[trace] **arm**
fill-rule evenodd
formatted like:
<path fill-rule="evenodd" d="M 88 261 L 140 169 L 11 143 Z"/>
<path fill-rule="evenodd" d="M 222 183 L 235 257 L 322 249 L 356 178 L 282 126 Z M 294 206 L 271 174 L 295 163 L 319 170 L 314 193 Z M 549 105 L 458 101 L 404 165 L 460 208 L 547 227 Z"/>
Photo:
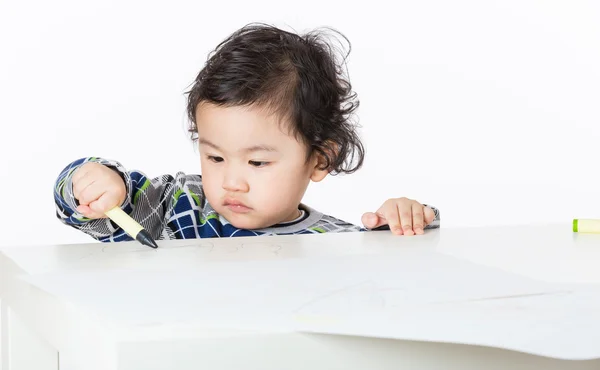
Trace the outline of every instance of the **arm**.
<path fill-rule="evenodd" d="M 107 209 L 118 206 L 140 223 L 155 239 L 161 239 L 167 218 L 174 206 L 173 198 L 185 179 L 183 175 L 177 179 L 167 175 L 152 179 L 148 179 L 144 173 L 137 171 L 128 171 L 118 162 L 95 157 L 89 157 L 80 159 L 70 164 L 61 171 L 55 184 L 54 195 L 57 216 L 60 221 L 85 233 L 100 241 L 118 241 L 133 240 L 128 235 L 108 218 L 95 218 L 87 217 L 81 210 L 86 207 L 81 207 L 77 198 L 83 198 L 82 194 L 75 194 L 74 177 L 79 169 L 90 162 L 105 166 L 118 174 L 125 189 L 125 195 L 123 201 L 119 204 L 117 200 L 110 204 L 105 204 Z M 106 172 L 99 171 L 93 174 L 99 182 L 107 180 Z M 104 192 L 100 188 L 96 193 L 100 194 Z M 84 203 L 92 205 L 88 198 Z M 99 194 L 91 197 L 100 198 Z"/>

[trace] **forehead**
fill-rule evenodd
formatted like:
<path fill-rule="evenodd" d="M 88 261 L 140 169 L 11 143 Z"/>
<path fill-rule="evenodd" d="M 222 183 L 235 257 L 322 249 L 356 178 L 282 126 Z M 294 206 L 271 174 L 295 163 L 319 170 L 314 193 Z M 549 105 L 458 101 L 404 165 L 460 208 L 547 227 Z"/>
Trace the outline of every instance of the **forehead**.
<path fill-rule="evenodd" d="M 298 142 L 291 134 L 290 130 L 291 124 L 288 119 L 282 118 L 264 108 L 256 106 L 220 106 L 213 104 L 204 102 L 199 104 L 196 110 L 196 123 L 198 131 L 198 136 L 221 140 L 227 138 L 236 139 L 240 141 L 257 141 L 255 140 L 282 142 L 282 144 L 289 144 L 289 140 Z"/>

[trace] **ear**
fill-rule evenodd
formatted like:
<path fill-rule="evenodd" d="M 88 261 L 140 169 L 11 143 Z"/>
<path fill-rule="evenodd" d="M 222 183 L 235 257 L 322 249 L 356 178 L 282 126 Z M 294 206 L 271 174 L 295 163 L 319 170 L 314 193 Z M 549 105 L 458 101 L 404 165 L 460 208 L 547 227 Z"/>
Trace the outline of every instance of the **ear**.
<path fill-rule="evenodd" d="M 319 182 L 323 180 L 329 173 L 329 170 L 327 170 L 319 169 L 319 166 L 315 166 L 313 169 L 313 173 L 312 171 L 310 178 L 313 182 Z"/>
<path fill-rule="evenodd" d="M 318 152 L 315 152 L 312 159 L 311 164 L 312 171 L 310 179 L 314 182 L 319 182 L 323 180 L 330 172 L 330 168 L 324 168 L 326 163 L 326 159 L 324 155 Z M 332 152 L 333 155 L 330 157 L 335 157 L 334 149 L 332 145 L 327 146 L 327 150 Z"/>

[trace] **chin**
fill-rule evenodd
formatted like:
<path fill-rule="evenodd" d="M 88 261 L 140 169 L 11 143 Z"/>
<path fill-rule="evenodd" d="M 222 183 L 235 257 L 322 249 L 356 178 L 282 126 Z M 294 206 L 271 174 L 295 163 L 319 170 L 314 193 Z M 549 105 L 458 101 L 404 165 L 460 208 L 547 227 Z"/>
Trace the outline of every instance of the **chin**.
<path fill-rule="evenodd" d="M 236 228 L 249 230 L 260 229 L 268 226 L 269 225 L 265 225 L 255 222 L 243 220 L 235 220 L 233 221 L 228 219 L 231 225 L 235 226 Z"/>
<path fill-rule="evenodd" d="M 269 226 L 256 220 L 256 216 L 253 216 L 249 214 L 238 214 L 231 212 L 226 213 L 222 214 L 229 222 L 229 223 L 237 228 L 242 229 L 246 229 L 250 230 L 263 228 Z"/>

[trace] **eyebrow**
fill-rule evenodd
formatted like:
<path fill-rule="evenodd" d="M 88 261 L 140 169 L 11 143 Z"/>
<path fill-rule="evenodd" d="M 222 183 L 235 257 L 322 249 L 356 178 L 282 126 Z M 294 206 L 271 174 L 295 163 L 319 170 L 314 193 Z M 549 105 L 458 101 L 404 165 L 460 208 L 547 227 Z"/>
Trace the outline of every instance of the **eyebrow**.
<path fill-rule="evenodd" d="M 255 145 L 250 147 L 244 148 L 239 151 L 242 151 L 248 153 L 260 151 L 273 152 L 277 152 L 277 151 L 274 147 L 265 145 Z M 217 150 L 222 151 L 220 147 L 206 139 L 200 138 L 199 140 L 199 144 L 201 144 L 209 146 Z"/>

